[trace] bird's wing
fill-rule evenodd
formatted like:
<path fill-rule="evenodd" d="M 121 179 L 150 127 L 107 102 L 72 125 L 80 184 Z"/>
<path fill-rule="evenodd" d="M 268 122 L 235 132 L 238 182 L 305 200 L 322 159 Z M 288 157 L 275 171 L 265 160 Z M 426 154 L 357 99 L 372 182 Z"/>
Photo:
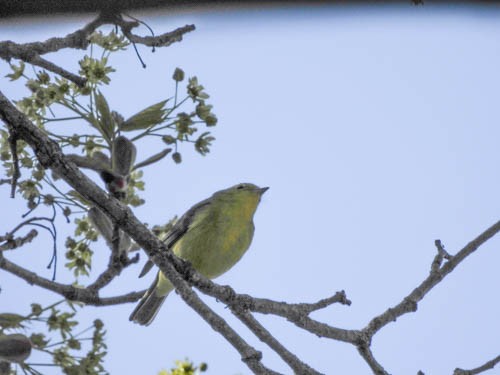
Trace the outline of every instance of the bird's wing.
<path fill-rule="evenodd" d="M 210 198 L 200 202 L 189 209 L 174 225 L 171 229 L 166 235 L 163 241 L 168 249 L 172 248 L 172 247 L 189 229 L 193 223 L 196 215 L 200 213 L 200 211 L 205 209 L 212 203 Z M 149 259 L 144 266 L 138 278 L 140 278 L 147 274 L 152 268 L 155 264 Z"/>
<path fill-rule="evenodd" d="M 200 212 L 205 210 L 211 203 L 211 199 L 207 199 L 200 202 L 192 207 L 177 221 L 169 232 L 168 232 L 163 241 L 168 249 L 172 248 L 172 247 L 190 228 L 193 223 L 195 218 Z"/>

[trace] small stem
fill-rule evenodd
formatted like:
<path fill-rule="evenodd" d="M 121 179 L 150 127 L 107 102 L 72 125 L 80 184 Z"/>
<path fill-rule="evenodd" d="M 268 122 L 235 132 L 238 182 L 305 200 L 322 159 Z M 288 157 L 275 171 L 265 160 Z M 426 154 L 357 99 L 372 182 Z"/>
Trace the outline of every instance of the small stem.
<path fill-rule="evenodd" d="M 11 198 L 15 198 L 15 193 L 17 186 L 18 179 L 21 175 L 19 167 L 19 162 L 17 150 L 17 137 L 16 133 L 12 130 L 10 130 L 10 134 L 8 138 L 13 164 L 13 172 L 11 180 Z"/>

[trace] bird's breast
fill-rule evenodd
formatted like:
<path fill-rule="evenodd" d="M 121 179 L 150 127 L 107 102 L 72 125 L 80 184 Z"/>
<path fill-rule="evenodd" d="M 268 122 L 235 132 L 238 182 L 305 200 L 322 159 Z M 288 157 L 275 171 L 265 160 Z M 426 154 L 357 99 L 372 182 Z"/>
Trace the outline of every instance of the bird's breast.
<path fill-rule="evenodd" d="M 174 246 L 173 251 L 179 256 L 189 261 L 195 269 L 209 278 L 214 278 L 225 272 L 238 262 L 246 251 L 251 243 L 254 231 L 253 219 L 253 212 L 249 212 L 241 207 L 235 209 L 228 207 L 218 212 L 208 210 L 204 215 L 197 218 L 186 233 L 178 243 Z"/>

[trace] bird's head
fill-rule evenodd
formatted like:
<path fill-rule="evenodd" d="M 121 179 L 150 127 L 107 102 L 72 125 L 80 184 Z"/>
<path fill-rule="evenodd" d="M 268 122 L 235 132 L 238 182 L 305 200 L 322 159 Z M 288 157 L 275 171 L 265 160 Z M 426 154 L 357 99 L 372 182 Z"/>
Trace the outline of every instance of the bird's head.
<path fill-rule="evenodd" d="M 251 183 L 240 183 L 227 189 L 216 192 L 213 196 L 214 199 L 219 199 L 223 201 L 235 203 L 239 205 L 251 207 L 255 209 L 260 201 L 261 197 L 269 188 L 265 187 L 261 188 Z"/>

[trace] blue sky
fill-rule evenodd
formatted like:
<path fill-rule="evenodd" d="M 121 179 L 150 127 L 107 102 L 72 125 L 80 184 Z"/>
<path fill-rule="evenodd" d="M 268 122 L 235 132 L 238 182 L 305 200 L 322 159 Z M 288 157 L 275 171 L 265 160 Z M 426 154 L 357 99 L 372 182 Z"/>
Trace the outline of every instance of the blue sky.
<path fill-rule="evenodd" d="M 177 66 L 198 77 L 210 95 L 219 123 L 213 132 L 217 139 L 210 154 L 203 158 L 185 147 L 181 166 L 166 161 L 145 170 L 146 204 L 135 211 L 138 217 L 149 223 L 163 223 L 219 189 L 244 181 L 270 187 L 257 211 L 255 240 L 243 260 L 216 282 L 232 285 L 238 292 L 293 302 L 312 302 L 344 289 L 353 303 L 350 307 L 334 306 L 314 314 L 319 319 L 339 327 L 362 328 L 371 318 L 402 299 L 428 274 L 435 251 L 434 240 L 439 238 L 453 254 L 498 219 L 499 149 L 500 23 L 497 9 L 458 7 L 437 7 L 427 4 L 421 8 L 408 5 L 397 7 L 315 7 L 213 11 L 141 16 L 158 34 L 191 22 L 198 30 L 185 36 L 184 42 L 154 52 L 139 47 L 148 68 L 143 70 L 131 49 L 111 60 L 117 69 L 111 85 L 103 90 L 113 108 L 127 116 L 173 93 L 172 72 Z M 407 315 L 381 331 L 374 339 L 373 352 L 389 373 L 451 374 L 455 367 L 473 368 L 499 354 L 498 337 L 500 308 L 494 287 L 500 283 L 498 238 L 491 240 L 426 297 L 415 314 Z M 80 314 L 85 322 L 101 316 L 107 326 L 109 353 L 106 363 L 109 372 L 153 374 L 183 358 L 209 362 L 209 374 L 249 374 L 237 353 L 174 294 L 170 296 L 153 325 L 145 329 L 127 321 L 133 305 L 104 308 L 87 308 Z M 369 370 L 352 346 L 312 336 L 277 318 L 258 315 L 258 319 L 302 359 L 323 373 L 370 374 Z M 0 40 L 30 41 L 66 34 L 83 24 L 89 17 L 0 25 Z M 27 309 L 31 300 L 57 297 L 1 273 L 1 309 Z M 52 273 L 44 268 L 51 255 L 50 239 L 40 236 L 39 242 L 20 251 L 12 258 L 29 265 L 25 255 L 37 262 L 36 271 L 49 278 Z M 286 374 L 291 372 L 217 302 L 204 298 L 264 354 L 264 364 Z M 152 279 L 136 279 L 140 267 L 130 268 L 109 289 L 109 295 L 147 287 Z M 12 215 L 0 217 L 0 233 L 11 229 L 14 216 L 24 213 L 24 206 L 8 198 L 9 188 L 1 185 L 2 203 Z M 52 57 L 76 72 L 77 51 Z M 17 99 L 25 91 L 3 79 L 2 91 Z M 106 247 L 100 242 L 95 269 L 106 262 Z M 139 159 L 150 154 L 153 144 L 139 144 Z M 1 61 L 0 70 L 7 73 L 7 65 Z"/>

